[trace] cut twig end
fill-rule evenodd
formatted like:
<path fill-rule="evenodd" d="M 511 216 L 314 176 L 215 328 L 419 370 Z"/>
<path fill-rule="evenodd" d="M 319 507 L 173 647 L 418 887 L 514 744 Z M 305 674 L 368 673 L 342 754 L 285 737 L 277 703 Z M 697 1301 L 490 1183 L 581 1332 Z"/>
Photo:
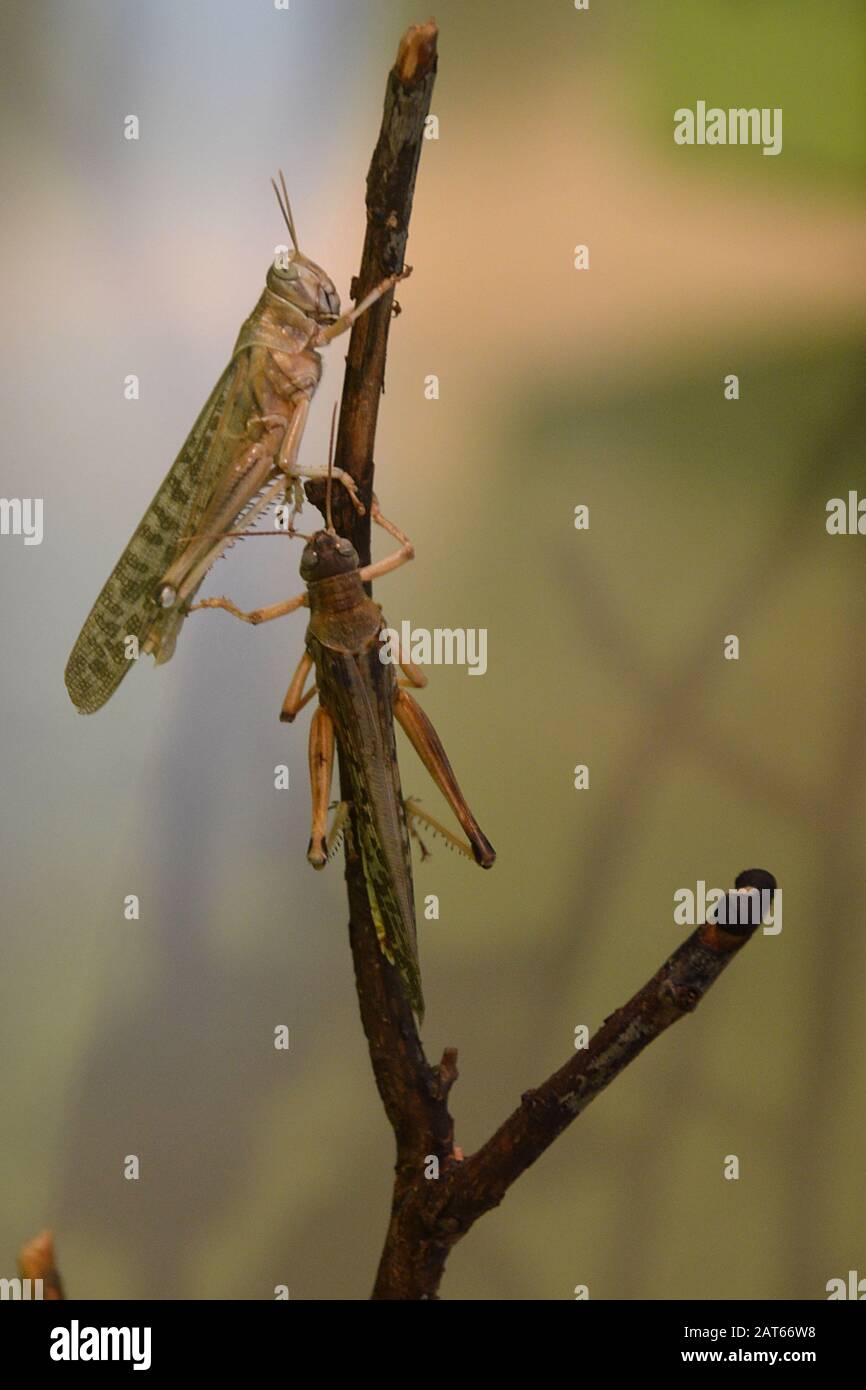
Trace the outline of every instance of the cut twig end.
<path fill-rule="evenodd" d="M 734 948 L 753 935 L 772 903 L 777 889 L 777 881 L 770 872 L 762 869 L 749 869 L 741 872 L 735 880 L 735 886 L 712 911 L 705 926 L 708 935 L 707 939 L 726 949 Z M 756 901 L 745 910 L 742 905 L 743 901 L 752 898 Z"/>
<path fill-rule="evenodd" d="M 405 83 L 421 80 L 431 71 L 436 61 L 437 53 L 438 27 L 432 18 L 424 24 L 411 26 L 401 38 L 394 70 L 398 78 Z"/>
<path fill-rule="evenodd" d="M 743 870 L 737 877 L 735 881 L 735 888 L 739 890 L 753 888 L 773 894 L 777 888 L 777 881 L 771 872 L 759 868 Z"/>

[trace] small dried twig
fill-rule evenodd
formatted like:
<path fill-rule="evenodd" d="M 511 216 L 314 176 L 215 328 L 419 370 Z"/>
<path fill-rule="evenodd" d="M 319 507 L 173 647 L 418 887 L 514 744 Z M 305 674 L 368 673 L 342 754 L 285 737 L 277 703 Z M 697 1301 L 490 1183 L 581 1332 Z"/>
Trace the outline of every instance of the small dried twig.
<path fill-rule="evenodd" d="M 18 1265 L 21 1278 L 33 1281 L 42 1280 L 42 1295 L 45 1300 L 63 1300 L 65 1296 L 60 1276 L 57 1269 L 53 1241 L 53 1233 L 46 1229 L 25 1244 L 19 1252 Z"/>

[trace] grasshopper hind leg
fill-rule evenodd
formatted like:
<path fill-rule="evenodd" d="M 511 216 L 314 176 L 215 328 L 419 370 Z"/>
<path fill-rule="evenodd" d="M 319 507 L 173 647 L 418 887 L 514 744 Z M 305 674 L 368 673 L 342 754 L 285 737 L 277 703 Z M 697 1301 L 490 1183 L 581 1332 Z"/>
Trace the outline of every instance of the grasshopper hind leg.
<path fill-rule="evenodd" d="M 436 784 L 449 803 L 470 843 L 472 855 L 477 863 L 484 868 L 490 868 L 495 860 L 495 851 L 480 828 L 463 795 L 441 742 L 429 718 L 405 688 L 397 687 L 394 698 L 394 714 Z M 460 842 L 446 831 L 445 836 L 450 841 Z M 440 831 L 444 829 L 437 824 L 434 828 Z"/>
<path fill-rule="evenodd" d="M 306 858 L 315 869 L 324 868 L 328 858 L 327 820 L 334 763 L 335 738 L 334 725 L 330 715 L 320 706 L 315 712 L 311 723 L 309 741 L 309 765 L 312 808 L 311 834 Z"/>
<path fill-rule="evenodd" d="M 311 724 L 309 744 L 309 760 L 312 806 L 312 823 L 307 859 L 316 870 L 322 870 L 339 845 L 347 828 L 350 805 L 342 800 L 337 806 L 330 828 L 326 828 L 330 804 L 330 793 L 333 774 L 335 743 L 334 725 L 331 716 L 320 706 L 314 714 Z"/>

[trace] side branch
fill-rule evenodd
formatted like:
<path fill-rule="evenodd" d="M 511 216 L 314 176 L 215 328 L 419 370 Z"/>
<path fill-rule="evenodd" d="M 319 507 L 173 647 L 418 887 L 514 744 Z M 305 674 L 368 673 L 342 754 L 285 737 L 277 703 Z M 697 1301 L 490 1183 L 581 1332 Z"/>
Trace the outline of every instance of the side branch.
<path fill-rule="evenodd" d="M 609 1016 L 586 1048 L 573 1057 L 538 1088 L 524 1093 L 520 1104 L 485 1145 L 456 1170 L 439 1219 L 456 1241 L 480 1215 L 499 1204 L 510 1186 L 543 1153 L 576 1117 L 657 1037 L 679 1019 L 694 1011 L 715 981 L 760 924 L 753 913 L 751 922 L 741 926 L 732 912 L 727 926 L 710 923 L 699 926 L 645 985 L 625 1005 Z M 771 901 L 777 882 L 764 870 L 747 870 L 739 876 L 727 902 L 732 903 L 750 889 L 760 889 Z"/>

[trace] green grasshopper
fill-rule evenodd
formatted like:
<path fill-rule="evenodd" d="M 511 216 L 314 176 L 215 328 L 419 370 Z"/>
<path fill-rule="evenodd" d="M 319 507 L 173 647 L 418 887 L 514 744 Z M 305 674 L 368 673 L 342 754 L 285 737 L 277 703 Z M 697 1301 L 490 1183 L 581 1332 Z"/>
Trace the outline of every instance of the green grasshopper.
<path fill-rule="evenodd" d="M 329 833 L 327 827 L 336 738 L 348 773 L 357 834 L 371 912 L 382 953 L 401 972 L 413 1010 L 423 1019 L 424 1006 L 418 959 L 409 832 L 417 819 L 486 869 L 492 866 L 496 854 L 468 807 L 434 727 L 405 687 L 425 687 L 427 678 L 407 657 L 400 660 L 405 679 L 397 680 L 392 663 L 382 662 L 380 636 L 385 624 L 381 608 L 365 593 L 364 584 L 387 574 L 413 558 L 414 550 L 409 539 L 381 514 L 374 496 L 370 516 L 398 542 L 400 548 L 384 559 L 361 568 L 354 546 L 335 532 L 330 516 L 330 464 L 326 496 L 326 528 L 307 538 L 299 569 L 307 591 L 292 599 L 246 613 L 225 598 L 204 599 L 193 608 L 220 608 L 253 625 L 273 620 L 307 605 L 311 614 L 304 651 L 285 698 L 279 718 L 290 723 L 317 692 L 320 699 L 309 730 L 309 757 L 313 824 L 306 858 L 317 870 L 323 868 L 347 822 L 350 807 L 339 804 Z M 395 743 L 395 716 L 454 812 L 467 837 L 468 846 L 413 801 L 403 801 Z M 315 685 L 304 690 L 311 670 L 315 670 Z"/>
<path fill-rule="evenodd" d="M 300 464 L 299 449 L 311 401 L 322 374 L 318 350 L 345 331 L 410 269 L 382 281 L 363 301 L 344 314 L 333 283 L 320 267 L 300 252 L 285 182 L 280 172 L 282 191 L 272 182 L 294 249 L 278 255 L 269 270 L 263 294 L 241 329 L 230 360 L 170 470 L 97 599 L 71 652 L 64 675 L 69 695 L 81 713 L 95 712 L 112 696 L 139 650 L 153 654 L 158 665 L 172 656 L 179 631 L 199 587 L 214 562 L 233 541 L 239 521 L 249 527 L 275 500 L 293 494 L 294 516 L 304 502 L 300 478 L 322 478 L 323 471 Z M 350 475 L 334 470 L 360 514 L 364 510 Z"/>

